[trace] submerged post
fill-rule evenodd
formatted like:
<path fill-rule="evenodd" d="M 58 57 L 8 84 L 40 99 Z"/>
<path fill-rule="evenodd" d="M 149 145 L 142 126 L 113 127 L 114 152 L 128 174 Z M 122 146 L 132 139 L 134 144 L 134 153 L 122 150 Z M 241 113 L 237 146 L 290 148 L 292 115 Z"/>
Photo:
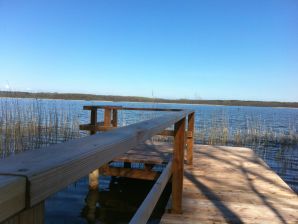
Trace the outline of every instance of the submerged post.
<path fill-rule="evenodd" d="M 185 129 L 186 117 L 175 123 L 174 132 L 174 143 L 173 162 L 172 171 L 173 175 L 172 182 L 172 212 L 177 214 L 182 213 L 182 201 L 183 179 L 184 158 L 185 136 Z"/>
<path fill-rule="evenodd" d="M 193 153 L 194 135 L 194 129 L 195 113 L 192 113 L 188 115 L 188 124 L 187 141 L 187 164 L 192 165 L 193 163 Z"/>
<path fill-rule="evenodd" d="M 89 174 L 89 187 L 90 189 L 94 189 L 98 188 L 99 182 L 98 180 L 99 176 L 99 172 L 97 168 L 96 170 L 95 170 Z M 91 109 L 90 122 L 91 125 L 94 125 L 94 128 L 97 124 L 97 109 L 96 107 L 92 107 Z M 95 130 L 91 130 L 90 133 L 92 135 L 93 135 L 97 132 Z"/>

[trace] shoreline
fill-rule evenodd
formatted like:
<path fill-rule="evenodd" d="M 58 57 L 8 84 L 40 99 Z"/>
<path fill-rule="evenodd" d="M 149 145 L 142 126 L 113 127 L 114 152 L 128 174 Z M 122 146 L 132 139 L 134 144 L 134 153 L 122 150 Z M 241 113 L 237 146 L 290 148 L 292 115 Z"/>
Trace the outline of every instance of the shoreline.
<path fill-rule="evenodd" d="M 71 93 L 49 93 L 41 92 L 37 93 L 25 92 L 16 92 L 0 91 L 0 97 L 3 98 L 41 99 L 62 100 L 71 100 L 92 101 L 111 102 L 115 103 L 120 102 L 140 103 L 144 103 L 175 104 L 195 105 L 218 106 L 236 106 L 259 107 L 286 108 L 293 109 L 298 109 L 298 102 L 288 102 L 266 101 L 253 101 L 231 100 L 200 100 L 180 99 L 174 100 L 158 98 L 154 99 L 153 98 L 130 96 L 122 96 L 100 95 L 87 94 Z"/>

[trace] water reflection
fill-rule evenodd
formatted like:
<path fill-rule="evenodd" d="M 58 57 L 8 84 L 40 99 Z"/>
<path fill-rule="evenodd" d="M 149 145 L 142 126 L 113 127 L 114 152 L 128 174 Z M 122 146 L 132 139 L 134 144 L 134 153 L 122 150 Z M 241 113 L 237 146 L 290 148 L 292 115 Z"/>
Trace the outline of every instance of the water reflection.
<path fill-rule="evenodd" d="M 109 190 L 89 190 L 85 199 L 85 206 L 82 210 L 81 215 L 86 219 L 88 223 L 128 223 L 149 192 L 153 185 L 155 181 L 145 181 L 141 180 L 117 177 L 112 177 L 109 186 Z M 168 199 L 170 192 L 169 185 L 166 189 L 153 214 L 150 222 L 153 223 L 158 222 L 158 220 L 164 212 L 164 208 Z"/>

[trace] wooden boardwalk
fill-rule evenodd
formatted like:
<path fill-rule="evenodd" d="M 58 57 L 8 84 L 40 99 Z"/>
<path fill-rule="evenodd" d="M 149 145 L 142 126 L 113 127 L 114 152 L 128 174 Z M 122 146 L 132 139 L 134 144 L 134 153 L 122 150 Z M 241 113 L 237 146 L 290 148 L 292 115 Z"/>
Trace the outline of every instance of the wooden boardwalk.
<path fill-rule="evenodd" d="M 161 223 L 172 223 L 170 224 L 181 223 L 269 223 L 298 223 L 298 197 L 284 181 L 266 165 L 264 161 L 257 157 L 251 149 L 244 148 L 207 146 L 194 145 L 194 159 L 193 166 L 189 166 L 185 165 L 184 176 L 182 206 L 183 214 L 175 214 L 167 213 L 162 216 Z"/>
<path fill-rule="evenodd" d="M 194 145 L 194 111 L 178 109 L 140 108 L 130 108 L 107 106 L 88 106 L 83 108 L 91 111 L 89 124 L 81 125 L 81 130 L 88 130 L 92 136 L 88 136 L 38 150 L 27 151 L 1 160 L 0 173 L 0 223 L 44 223 L 44 201 L 50 196 L 89 173 L 89 189 L 98 189 L 98 175 L 101 174 L 151 180 L 157 180 L 131 220 L 131 224 L 147 223 L 167 183 L 171 180 L 172 184 L 171 202 L 169 208 L 172 210 L 162 216 L 161 223 L 289 223 L 298 223 L 298 197 L 281 178 L 270 169 L 262 160 L 257 157 L 251 149 L 243 148 Z M 118 110 L 164 111 L 166 114 L 125 127 L 118 128 Z M 173 144 L 150 142 L 150 138 L 156 135 L 169 136 L 173 138 Z M 98 123 L 97 114 L 97 109 L 104 109 L 104 120 Z M 133 167 L 133 163 L 141 163 L 143 168 Z M 114 166 L 114 162 L 123 164 L 123 167 Z M 109 131 L 104 133 L 95 134 L 99 131 Z M 163 171 L 156 169 L 162 165 Z M 168 110 L 176 113 L 166 113 Z M 169 126 L 175 129 L 168 130 Z"/>

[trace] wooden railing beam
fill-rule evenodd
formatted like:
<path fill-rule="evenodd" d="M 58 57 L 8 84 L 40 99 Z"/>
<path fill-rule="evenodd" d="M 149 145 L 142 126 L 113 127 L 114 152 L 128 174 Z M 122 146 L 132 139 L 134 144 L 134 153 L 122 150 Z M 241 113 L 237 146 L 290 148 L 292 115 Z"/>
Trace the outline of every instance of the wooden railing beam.
<path fill-rule="evenodd" d="M 155 118 L 124 127 L 121 127 L 101 134 L 88 136 L 78 139 L 71 140 L 67 142 L 32 151 L 27 151 L 1 160 L 0 174 L 6 174 L 23 176 L 27 178 L 28 183 L 26 191 L 28 192 L 28 202 L 29 206 L 33 206 L 41 202 L 54 193 L 60 190 L 89 173 L 105 164 L 126 152 L 180 120 L 192 112 L 187 110 L 174 113 L 168 114 Z"/>
<path fill-rule="evenodd" d="M 169 162 L 165 169 L 164 169 L 162 173 L 143 202 L 129 223 L 132 224 L 147 223 L 147 222 L 150 217 L 152 212 L 160 197 L 162 193 L 172 174 L 172 162 Z"/>

